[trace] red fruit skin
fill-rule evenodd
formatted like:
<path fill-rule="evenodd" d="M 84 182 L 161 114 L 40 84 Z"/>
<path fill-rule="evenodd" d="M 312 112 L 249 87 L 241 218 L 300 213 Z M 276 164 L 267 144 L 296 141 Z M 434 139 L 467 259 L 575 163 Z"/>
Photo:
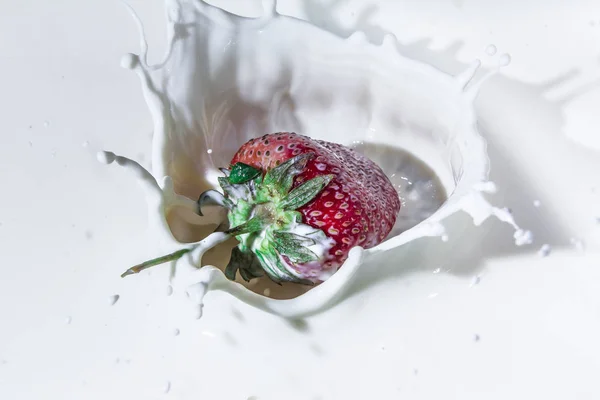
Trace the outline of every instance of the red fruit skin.
<path fill-rule="evenodd" d="M 231 160 L 231 165 L 240 162 L 250 165 L 265 172 L 288 159 L 303 153 L 314 152 L 315 156 L 308 162 L 305 170 L 295 178 L 294 187 L 319 175 L 332 174 L 336 176 L 325 189 L 311 202 L 298 209 L 303 215 L 303 222 L 322 231 L 337 243 L 330 249 L 331 258 L 326 262 L 324 269 L 337 268 L 345 261 L 351 248 L 358 245 L 364 248 L 371 248 L 382 242 L 394 226 L 401 202 L 397 193 L 390 181 L 377 164 L 351 149 L 339 144 L 314 139 L 293 133 L 284 132 L 264 135 L 260 138 L 252 139 L 241 147 Z"/>

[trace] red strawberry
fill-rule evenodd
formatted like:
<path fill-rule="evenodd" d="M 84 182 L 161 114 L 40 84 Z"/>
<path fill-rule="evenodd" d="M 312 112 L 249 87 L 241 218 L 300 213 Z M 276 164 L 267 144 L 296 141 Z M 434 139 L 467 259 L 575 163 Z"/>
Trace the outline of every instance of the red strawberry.
<path fill-rule="evenodd" d="M 350 248 L 359 245 L 365 248 L 373 247 L 383 241 L 392 229 L 400 208 L 400 201 L 396 191 L 381 169 L 369 159 L 344 146 L 291 133 L 277 133 L 250 140 L 240 148 L 231 161 L 232 172 L 228 179 L 222 177 L 221 182 L 230 203 L 229 219 L 232 227 L 243 226 L 254 218 L 266 218 L 270 228 L 262 227 L 258 230 L 238 237 L 241 241 L 239 249 L 242 253 L 251 251 L 258 255 L 260 263 L 272 279 L 289 281 L 308 280 L 314 282 L 321 281 L 334 272 L 346 259 Z M 230 183 L 232 178 L 237 179 L 241 164 L 245 166 L 244 171 L 250 174 L 243 179 L 251 179 L 254 196 L 239 192 Z M 285 197 L 304 187 L 307 196 L 290 207 Z M 272 182 L 267 178 L 277 172 L 283 175 L 278 182 Z M 241 273 L 244 266 L 239 263 L 229 269 L 240 268 Z M 301 213 L 294 222 L 294 210 Z M 280 239 L 282 232 L 291 238 Z M 241 199 L 243 211 L 238 211 Z M 263 241 L 258 247 L 256 241 Z M 290 242 L 286 247 L 284 241 Z"/>
<path fill-rule="evenodd" d="M 231 161 L 230 169 L 222 169 L 226 176 L 218 179 L 225 195 L 213 190 L 203 193 L 198 200 L 199 210 L 205 204 L 218 204 L 228 208 L 229 233 L 241 242 L 234 250 L 225 272 L 229 279 L 234 279 L 237 272 L 246 280 L 266 274 L 276 282 L 283 281 L 310 283 L 323 281 L 337 270 L 347 258 L 350 249 L 355 246 L 370 248 L 382 242 L 392 229 L 400 208 L 400 200 L 390 181 L 375 163 L 353 150 L 338 144 L 313 139 L 293 133 L 275 133 L 251 140 L 241 147 Z M 134 273 L 149 266 L 182 256 L 177 253 L 147 262 L 128 273 Z"/>

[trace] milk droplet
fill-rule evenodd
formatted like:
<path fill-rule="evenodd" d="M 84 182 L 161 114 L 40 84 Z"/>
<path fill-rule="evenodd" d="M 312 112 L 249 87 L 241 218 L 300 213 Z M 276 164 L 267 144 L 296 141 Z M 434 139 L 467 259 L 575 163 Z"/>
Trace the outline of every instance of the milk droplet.
<path fill-rule="evenodd" d="M 87 240 L 91 240 L 93 237 L 93 232 L 90 230 L 86 230 L 84 234 L 84 235 Z"/>
<path fill-rule="evenodd" d="M 470 285 L 471 287 L 479 284 L 481 280 L 481 278 L 478 274 L 477 276 L 473 277 L 472 281 Z"/>
<path fill-rule="evenodd" d="M 441 240 L 444 242 L 448 242 L 449 240 L 449 236 L 446 234 L 445 234 L 441 236 Z"/>
<path fill-rule="evenodd" d="M 531 231 L 520 229 L 518 229 L 514 234 L 515 243 L 517 246 L 521 246 L 531 244 L 533 240 L 533 235 Z"/>
<path fill-rule="evenodd" d="M 508 66 L 511 62 L 512 59 L 511 56 L 507 53 L 500 55 L 498 62 L 498 65 L 502 67 Z"/>
<path fill-rule="evenodd" d="M 169 392 L 171 388 L 171 382 L 169 381 L 167 381 L 164 386 L 163 388 L 163 392 L 166 394 L 169 393 Z"/>
<path fill-rule="evenodd" d="M 113 295 L 108 298 L 108 302 L 110 306 L 112 306 L 116 304 L 120 298 L 120 295 L 116 294 L 114 295 Z"/>
<path fill-rule="evenodd" d="M 496 54 L 497 52 L 497 48 L 495 45 L 491 44 L 486 47 L 485 52 L 487 55 L 492 56 Z"/>
<path fill-rule="evenodd" d="M 540 207 L 541 205 L 541 201 L 539 200 L 534 200 L 533 203 L 534 207 Z"/>
<path fill-rule="evenodd" d="M 545 244 L 543 245 L 542 245 L 538 252 L 538 256 L 539 255 L 542 257 L 547 257 L 549 254 L 550 256 L 551 250 L 552 250 L 550 245 L 546 244 Z"/>
<path fill-rule="evenodd" d="M 480 340 L 480 336 L 477 334 L 474 335 L 474 340 L 475 342 L 479 342 Z"/>
<path fill-rule="evenodd" d="M 168 285 L 166 289 L 166 294 L 167 296 L 171 296 L 173 293 L 173 287 L 170 285 Z M 189 298 L 189 293 L 186 292 L 186 296 L 187 294 Z"/>
<path fill-rule="evenodd" d="M 131 54 L 125 54 L 121 59 L 121 67 L 127 69 L 133 69 L 138 65 L 139 61 L 139 57 L 135 55 L 130 53 Z"/>
<path fill-rule="evenodd" d="M 263 292 L 264 296 L 265 296 L 269 297 L 271 293 L 271 290 L 268 288 L 266 288 L 266 290 L 265 288 Z"/>
<path fill-rule="evenodd" d="M 71 316 L 67 316 L 65 319 L 65 323 L 68 325 L 71 324 L 72 320 L 72 317 Z"/>
<path fill-rule="evenodd" d="M 571 237 L 570 242 L 574 248 L 578 251 L 583 252 L 585 249 L 585 244 L 583 240 L 578 238 L 572 238 Z"/>
<path fill-rule="evenodd" d="M 82 147 L 86 148 L 87 147 L 89 146 L 89 141 L 85 141 L 82 143 Z"/>
<path fill-rule="evenodd" d="M 441 272 L 441 268 L 435 268 L 437 269 L 433 270 L 433 274 L 437 274 Z"/>
<path fill-rule="evenodd" d="M 116 157 L 116 156 L 113 152 L 105 151 L 99 151 L 96 156 L 97 156 L 97 160 L 101 163 L 106 164 L 110 164 L 115 161 Z"/>
<path fill-rule="evenodd" d="M 28 143 L 29 147 L 33 147 L 33 142 L 32 141 L 28 141 Z"/>
<path fill-rule="evenodd" d="M 178 336 L 180 335 L 180 331 L 177 327 L 173 332 L 174 336 Z"/>
<path fill-rule="evenodd" d="M 44 128 L 48 128 L 50 125 L 50 121 L 47 120 L 43 122 L 43 124 Z"/>
<path fill-rule="evenodd" d="M 208 149 L 207 152 L 208 154 L 212 154 L 213 150 L 212 149 Z"/>

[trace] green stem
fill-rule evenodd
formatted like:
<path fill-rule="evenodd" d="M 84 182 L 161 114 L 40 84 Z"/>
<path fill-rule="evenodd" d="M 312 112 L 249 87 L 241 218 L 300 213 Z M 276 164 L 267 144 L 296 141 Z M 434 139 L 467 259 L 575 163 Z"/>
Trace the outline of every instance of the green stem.
<path fill-rule="evenodd" d="M 150 260 L 144 262 L 130 268 L 121 275 L 122 278 L 131 275 L 136 274 L 148 268 L 168 262 L 180 259 L 182 256 L 190 252 L 194 248 L 186 248 L 174 252 L 170 254 L 166 255 Z"/>

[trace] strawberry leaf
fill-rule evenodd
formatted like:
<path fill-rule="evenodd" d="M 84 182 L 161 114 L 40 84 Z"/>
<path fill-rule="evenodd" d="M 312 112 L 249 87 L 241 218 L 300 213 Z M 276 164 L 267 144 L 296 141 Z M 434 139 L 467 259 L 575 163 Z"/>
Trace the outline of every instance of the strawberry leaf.
<path fill-rule="evenodd" d="M 239 201 L 241 199 L 249 199 L 250 193 L 250 189 L 247 183 L 243 184 L 231 184 L 228 179 L 229 178 L 223 177 L 218 177 L 218 181 L 226 196 L 235 201 Z"/>
<path fill-rule="evenodd" d="M 252 218 L 246 222 L 233 228 L 229 229 L 226 233 L 232 236 L 236 236 L 260 231 L 265 227 L 265 219 L 258 216 Z"/>
<path fill-rule="evenodd" d="M 229 177 L 229 183 L 234 184 L 242 184 L 250 181 L 255 178 L 261 173 L 260 170 L 253 167 L 244 163 L 238 162 L 232 168 Z"/>
<path fill-rule="evenodd" d="M 287 195 L 293 184 L 294 177 L 304 171 L 307 163 L 310 159 L 314 157 L 314 153 L 304 153 L 287 160 L 280 165 L 268 171 L 263 180 L 264 185 L 269 186 L 273 186 L 279 193 L 282 196 Z"/>
<path fill-rule="evenodd" d="M 218 180 L 219 184 L 223 190 L 226 195 L 232 198 L 236 198 L 236 192 L 232 184 L 230 184 L 228 178 L 224 177 L 218 177 Z"/>
<path fill-rule="evenodd" d="M 309 285 L 314 285 L 314 283 L 308 280 L 297 277 L 288 270 L 283 263 L 279 254 L 271 248 L 269 251 L 265 251 L 255 250 L 255 253 L 259 259 L 263 269 L 271 280 L 277 284 L 281 284 L 281 282 L 291 282 Z"/>
<path fill-rule="evenodd" d="M 290 246 L 284 247 L 276 244 L 276 248 L 278 252 L 286 256 L 294 263 L 301 264 L 319 260 L 318 259 L 318 256 L 308 248 L 299 246 Z"/>
<path fill-rule="evenodd" d="M 334 177 L 334 175 L 323 175 L 314 178 L 304 183 L 293 190 L 279 203 L 279 207 L 285 210 L 294 210 L 299 208 L 313 200 L 331 181 Z"/>
<path fill-rule="evenodd" d="M 308 246 L 316 244 L 316 242 L 314 239 L 289 232 L 275 231 L 273 234 L 275 243 L 279 244 L 286 247 L 295 246 Z"/>
<path fill-rule="evenodd" d="M 281 275 L 286 276 L 290 273 L 278 262 L 278 255 L 270 253 L 265 253 L 257 249 L 255 253 L 259 259 L 263 269 L 269 278 L 274 282 L 279 284 L 286 279 L 281 279 Z"/>
<path fill-rule="evenodd" d="M 288 257 L 293 263 L 305 263 L 318 260 L 318 256 L 314 252 L 306 247 L 317 243 L 314 239 L 288 232 L 275 231 L 273 234 L 273 243 L 275 248 L 279 253 Z"/>
<path fill-rule="evenodd" d="M 275 231 L 273 234 L 273 240 L 274 246 L 279 253 L 288 257 L 293 263 L 305 263 L 318 260 L 318 256 L 306 246 L 317 244 L 315 240 L 308 237 L 303 236 L 288 232 Z"/>
<path fill-rule="evenodd" d="M 230 260 L 224 272 L 227 278 L 231 280 L 235 280 L 236 274 L 239 271 L 243 279 L 248 282 L 251 279 L 264 276 L 264 271 L 257 257 L 252 252 L 244 252 L 237 247 L 235 247 L 232 251 Z"/>

